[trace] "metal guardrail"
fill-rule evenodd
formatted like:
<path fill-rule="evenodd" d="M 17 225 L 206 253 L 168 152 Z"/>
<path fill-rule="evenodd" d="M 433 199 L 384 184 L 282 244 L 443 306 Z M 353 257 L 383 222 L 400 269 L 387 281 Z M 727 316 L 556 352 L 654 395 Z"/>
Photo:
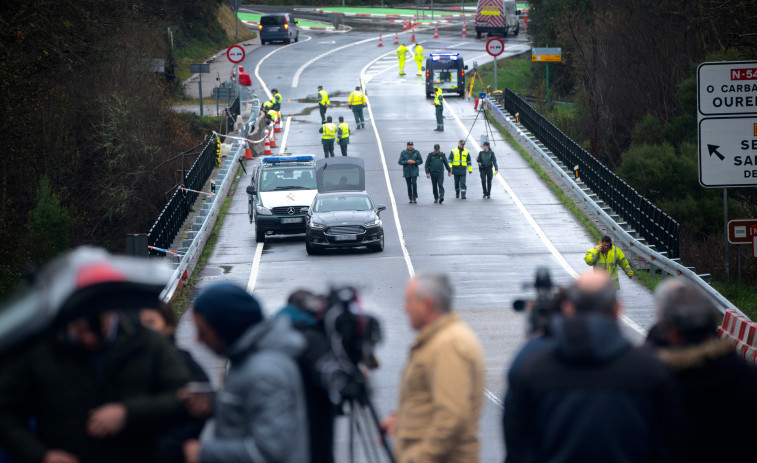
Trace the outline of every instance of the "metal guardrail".
<path fill-rule="evenodd" d="M 650 243 L 673 259 L 679 257 L 679 234 L 680 224 L 654 205 L 555 126 L 525 101 L 522 97 L 507 88 L 505 95 L 505 109 L 512 114 L 519 114 L 520 123 L 530 131 L 568 167 L 578 166 L 579 174 L 584 183 Z"/>
<path fill-rule="evenodd" d="M 490 97 L 483 101 L 490 113 L 529 154 L 533 159 L 540 163 L 558 185 L 572 197 L 575 203 L 607 230 L 614 240 L 626 248 L 631 261 L 637 266 L 644 266 L 652 270 L 658 269 L 669 275 L 686 279 L 710 295 L 722 313 L 729 309 L 744 314 L 692 270 L 673 260 L 664 254 L 650 248 L 629 233 L 599 204 L 593 199 L 591 192 L 587 192 L 574 180 L 569 167 L 561 168 L 555 156 L 550 156 L 539 145 L 539 141 L 516 122 L 515 117 L 500 109 Z"/>

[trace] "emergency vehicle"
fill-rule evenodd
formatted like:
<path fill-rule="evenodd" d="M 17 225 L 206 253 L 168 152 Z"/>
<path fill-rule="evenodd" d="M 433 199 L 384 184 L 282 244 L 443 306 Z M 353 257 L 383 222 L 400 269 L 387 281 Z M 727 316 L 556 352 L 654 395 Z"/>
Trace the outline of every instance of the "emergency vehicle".
<path fill-rule="evenodd" d="M 453 52 L 442 52 L 438 53 L 431 53 L 426 60 L 426 97 L 431 98 L 435 92 L 435 87 L 439 87 L 445 93 L 452 92 L 457 93 L 461 96 L 464 96 L 465 90 L 465 72 L 468 68 L 464 63 L 463 58 L 459 53 Z"/>
<path fill-rule="evenodd" d="M 487 33 L 490 37 L 496 35 L 506 36 L 509 31 L 514 35 L 518 35 L 519 31 L 520 22 L 519 18 L 520 12 L 516 7 L 516 2 L 513 0 L 478 0 L 475 26 L 477 40 L 482 38 L 482 34 Z"/>

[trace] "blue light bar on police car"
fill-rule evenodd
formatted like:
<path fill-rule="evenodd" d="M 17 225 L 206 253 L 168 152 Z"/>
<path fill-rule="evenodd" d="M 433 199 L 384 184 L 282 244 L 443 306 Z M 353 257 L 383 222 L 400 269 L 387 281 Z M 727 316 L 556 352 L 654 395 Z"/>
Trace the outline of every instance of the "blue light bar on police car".
<path fill-rule="evenodd" d="M 303 155 L 299 156 L 292 156 L 282 157 L 278 156 L 274 157 L 264 157 L 262 160 L 263 163 L 273 163 L 296 162 L 310 162 L 314 161 L 314 156 L 310 155 Z"/>
<path fill-rule="evenodd" d="M 459 57 L 459 53 L 432 53 L 431 56 L 433 61 L 446 60 L 457 60 Z"/>

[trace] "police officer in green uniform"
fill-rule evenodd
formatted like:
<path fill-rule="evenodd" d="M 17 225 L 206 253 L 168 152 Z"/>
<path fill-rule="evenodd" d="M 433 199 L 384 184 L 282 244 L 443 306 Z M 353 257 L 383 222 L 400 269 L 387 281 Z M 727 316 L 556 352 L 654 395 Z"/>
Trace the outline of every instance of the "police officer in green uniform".
<path fill-rule="evenodd" d="M 436 91 L 434 95 L 434 103 L 436 111 L 437 129 L 436 127 L 435 131 L 444 131 L 443 114 L 443 96 L 442 91 L 440 87 L 436 87 Z"/>
<path fill-rule="evenodd" d="M 454 178 L 454 182 L 456 194 L 456 198 L 466 199 L 466 194 L 467 190 L 466 183 L 466 169 L 468 174 L 472 174 L 472 166 L 469 151 L 464 148 L 465 140 L 460 140 L 457 147 L 450 152 L 449 161 Z"/>
<path fill-rule="evenodd" d="M 444 200 L 444 189 L 443 185 L 444 179 L 444 170 L 446 169 L 448 175 L 451 175 L 451 169 L 445 154 L 440 151 L 440 145 L 435 143 L 433 152 L 428 153 L 425 165 L 425 170 L 427 178 L 430 178 L 432 183 L 432 190 L 434 198 L 434 203 L 442 204 Z"/>
<path fill-rule="evenodd" d="M 282 97 L 280 93 L 279 93 L 277 89 L 272 89 L 271 92 L 273 95 L 273 109 L 278 112 L 279 112 L 281 107 Z"/>
<path fill-rule="evenodd" d="M 320 133 L 322 133 L 322 142 L 324 154 L 325 157 L 334 157 L 334 144 L 337 131 L 337 127 L 332 121 L 332 117 L 327 115 L 326 121 L 319 130 Z"/>
<path fill-rule="evenodd" d="M 409 202 L 411 204 L 417 203 L 417 178 L 419 175 L 419 165 L 423 164 L 423 160 L 419 151 L 414 148 L 414 143 L 410 140 L 407 144 L 407 148 L 401 152 L 398 164 L 403 165 L 403 176 L 406 180 Z"/>
<path fill-rule="evenodd" d="M 324 90 L 322 86 L 318 85 L 319 105 L 319 110 L 322 120 L 322 124 L 326 124 L 326 112 L 329 105 L 330 101 L 328 97 L 328 93 Z"/>
<path fill-rule="evenodd" d="M 339 123 L 337 126 L 337 143 L 339 144 L 342 156 L 347 156 L 347 145 L 349 144 L 349 140 L 350 134 L 348 124 L 344 120 L 344 116 L 339 116 L 338 119 Z"/>
<path fill-rule="evenodd" d="M 476 162 L 478 163 L 483 191 L 483 198 L 490 198 L 491 190 L 491 186 L 493 175 L 496 175 L 499 169 L 497 163 L 496 157 L 493 151 L 491 151 L 489 142 L 485 142 L 482 144 L 483 150 L 479 152 Z"/>

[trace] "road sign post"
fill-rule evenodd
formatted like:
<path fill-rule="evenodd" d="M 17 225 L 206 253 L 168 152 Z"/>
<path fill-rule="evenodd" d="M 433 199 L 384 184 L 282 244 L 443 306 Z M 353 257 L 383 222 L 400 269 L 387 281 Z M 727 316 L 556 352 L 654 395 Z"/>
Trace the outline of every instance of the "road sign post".
<path fill-rule="evenodd" d="M 486 49 L 487 53 L 493 57 L 494 77 L 494 88 L 495 92 L 498 88 L 497 83 L 497 57 L 503 53 L 505 45 L 503 40 L 499 38 L 493 37 L 488 40 L 486 44 Z"/>
<path fill-rule="evenodd" d="M 203 73 L 210 73 L 210 68 L 209 64 L 190 64 L 190 72 L 199 74 L 198 88 L 199 92 L 200 108 L 200 115 L 203 116 L 203 100 L 202 85 L 202 81 L 201 77 Z"/>
<path fill-rule="evenodd" d="M 757 61 L 735 61 L 703 63 L 697 68 L 697 99 L 699 183 L 706 188 L 723 188 L 724 221 L 727 225 L 727 188 L 757 186 Z M 726 279 L 730 282 L 728 250 L 728 237 L 724 236 L 724 252 Z"/>

